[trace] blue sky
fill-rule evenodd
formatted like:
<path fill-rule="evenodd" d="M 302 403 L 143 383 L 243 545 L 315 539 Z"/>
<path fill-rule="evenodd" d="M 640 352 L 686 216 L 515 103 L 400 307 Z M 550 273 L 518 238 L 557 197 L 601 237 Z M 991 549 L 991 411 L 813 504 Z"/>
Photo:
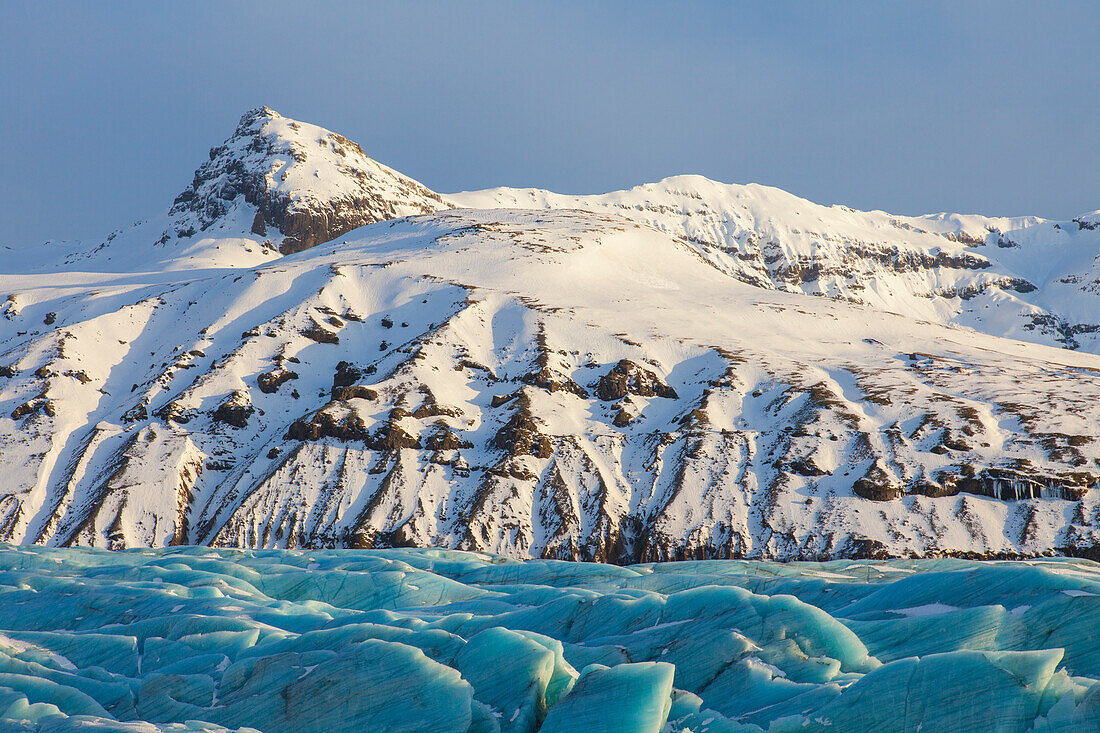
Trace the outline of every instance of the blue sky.
<path fill-rule="evenodd" d="M 19 246 L 54 238 L 94 237 L 167 208 L 212 147 L 225 139 L 244 110 L 266 103 L 285 115 L 323 125 L 360 142 L 371 156 L 442 192 L 504 185 L 540 187 L 570 193 L 599 193 L 687 172 L 724 181 L 775 185 L 816 201 L 913 214 L 944 210 L 1067 218 L 1100 206 L 1100 2 L 695 2 L 554 2 L 539 3 L 190 2 L 186 3 L 6 3 L 0 30 L 0 243 Z"/>

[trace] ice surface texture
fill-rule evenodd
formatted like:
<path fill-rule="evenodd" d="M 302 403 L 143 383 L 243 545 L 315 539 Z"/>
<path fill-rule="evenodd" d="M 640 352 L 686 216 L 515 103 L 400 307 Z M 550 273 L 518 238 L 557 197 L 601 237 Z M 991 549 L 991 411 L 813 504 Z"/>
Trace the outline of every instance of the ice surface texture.
<path fill-rule="evenodd" d="M 711 561 L 624 566 L 556 561 L 519 562 L 496 556 L 436 550 L 330 551 L 261 551 L 196 548 L 113 552 L 81 549 L 1 548 L 0 558 L 0 731 L 218 731 L 252 728 L 269 733 L 323 731 L 676 731 L 1072 731 L 1100 729 L 1100 638 L 1092 633 L 1100 613 L 1100 565 L 1068 559 L 983 563 L 959 560 L 803 563 Z"/>

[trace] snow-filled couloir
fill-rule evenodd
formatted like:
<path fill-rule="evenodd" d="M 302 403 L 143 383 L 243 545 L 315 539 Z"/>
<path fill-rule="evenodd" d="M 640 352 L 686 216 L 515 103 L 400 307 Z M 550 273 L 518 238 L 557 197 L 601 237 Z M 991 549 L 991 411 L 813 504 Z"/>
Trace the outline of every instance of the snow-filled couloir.
<path fill-rule="evenodd" d="M 121 547 L 186 543 L 277 547 L 431 545 L 508 554 L 617 561 L 695 557 L 825 558 L 833 556 L 1093 552 L 1100 536 L 1100 342 L 1094 337 L 1100 244 L 1095 215 L 1066 222 L 957 216 L 902 217 L 815 205 L 774 189 L 681 177 L 605 196 L 577 197 L 505 189 L 441 196 L 375 162 L 344 138 L 264 109 L 250 112 L 164 216 L 94 245 L 23 253 L 0 276 L 4 304 L 0 344 L 0 541 Z"/>

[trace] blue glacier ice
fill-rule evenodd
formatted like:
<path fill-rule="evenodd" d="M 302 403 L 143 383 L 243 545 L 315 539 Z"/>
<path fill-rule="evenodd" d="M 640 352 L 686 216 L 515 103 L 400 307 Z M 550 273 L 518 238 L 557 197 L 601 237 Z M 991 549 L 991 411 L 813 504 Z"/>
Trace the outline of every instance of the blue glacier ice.
<path fill-rule="evenodd" d="M 618 566 L 556 561 L 521 562 L 484 554 L 418 549 L 264 551 L 198 548 L 120 551 L 0 546 L 0 732 L 165 731 L 328 733 L 378 731 L 501 733 L 583 731 L 678 733 L 844 731 L 1100 731 L 1100 564 L 1074 558 L 981 562 L 951 559 L 793 563 L 708 561 Z"/>

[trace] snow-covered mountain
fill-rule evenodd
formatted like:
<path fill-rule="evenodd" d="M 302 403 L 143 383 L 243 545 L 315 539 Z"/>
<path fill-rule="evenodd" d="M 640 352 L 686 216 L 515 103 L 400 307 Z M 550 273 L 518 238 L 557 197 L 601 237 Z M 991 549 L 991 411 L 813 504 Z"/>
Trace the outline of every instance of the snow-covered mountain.
<path fill-rule="evenodd" d="M 773 187 L 723 184 L 698 176 L 679 176 L 625 191 L 595 196 L 566 196 L 539 190 L 498 189 L 449 195 L 456 204 L 473 208 L 572 208 L 611 213 L 655 228 L 691 243 L 716 267 L 742 281 L 760 287 L 847 300 L 922 319 L 967 326 L 986 333 L 1100 353 L 1100 232 L 1096 231 L 1100 210 L 1067 222 L 1044 221 L 1035 217 L 997 218 L 951 214 L 913 217 L 858 211 L 842 206 L 820 206 Z"/>
<path fill-rule="evenodd" d="M 366 157 L 357 145 L 321 128 L 291 121 L 265 108 L 249 112 L 165 214 L 93 244 L 54 244 L 10 257 L 0 276 L 0 471 L 0 541 L 118 547 L 187 543 L 283 547 L 437 545 L 513 555 L 612 560 L 724 556 L 818 558 L 831 556 L 1093 552 L 1100 541 L 1100 213 L 1065 222 L 948 215 L 906 217 L 816 205 L 772 188 L 725 185 L 689 175 L 597 197 L 508 189 L 441 196 Z"/>
<path fill-rule="evenodd" d="M 115 270 L 192 268 L 206 265 L 239 267 L 269 261 L 285 254 L 307 249 L 369 223 L 406 216 L 429 213 L 450 207 L 440 196 L 415 181 L 367 157 L 359 145 L 338 134 L 314 125 L 288 119 L 264 106 L 245 113 L 234 132 L 225 142 L 209 151 L 209 159 L 196 170 L 192 181 L 176 198 L 167 212 L 112 233 L 102 243 L 48 243 L 47 252 L 32 252 L 23 267 L 39 268 L 48 261 L 63 268 L 91 267 Z"/>

